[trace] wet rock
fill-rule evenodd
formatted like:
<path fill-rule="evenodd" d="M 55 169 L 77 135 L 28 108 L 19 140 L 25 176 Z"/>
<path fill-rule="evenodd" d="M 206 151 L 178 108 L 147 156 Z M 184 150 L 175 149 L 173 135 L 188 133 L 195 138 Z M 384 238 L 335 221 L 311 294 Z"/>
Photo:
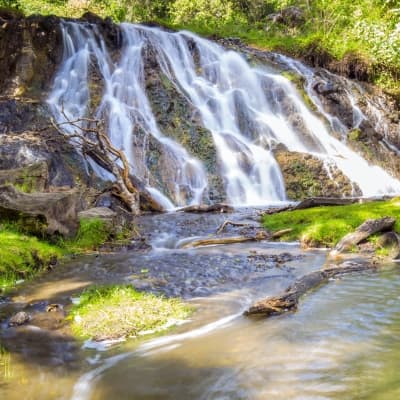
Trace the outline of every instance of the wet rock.
<path fill-rule="evenodd" d="M 9 319 L 8 326 L 13 327 L 22 325 L 30 321 L 31 318 L 29 314 L 23 311 L 20 311 L 14 315 Z"/>
<path fill-rule="evenodd" d="M 278 151 L 276 155 L 277 162 L 280 166 L 284 178 L 287 195 L 290 199 L 296 200 L 300 200 L 311 197 L 347 197 L 361 195 L 359 188 L 350 182 L 348 178 L 337 168 L 333 166 L 329 166 L 329 172 L 323 161 L 311 155 L 302 153 L 282 151 Z"/>

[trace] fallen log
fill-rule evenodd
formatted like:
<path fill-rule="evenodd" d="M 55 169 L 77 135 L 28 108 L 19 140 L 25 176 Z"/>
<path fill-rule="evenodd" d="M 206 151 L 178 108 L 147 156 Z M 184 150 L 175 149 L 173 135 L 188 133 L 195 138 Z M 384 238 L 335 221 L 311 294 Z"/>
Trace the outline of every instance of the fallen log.
<path fill-rule="evenodd" d="M 243 313 L 247 316 L 254 315 L 262 315 L 267 317 L 284 314 L 284 313 L 297 310 L 300 298 L 305 294 L 323 284 L 325 284 L 332 278 L 346 274 L 368 270 L 372 270 L 377 268 L 375 264 L 370 263 L 360 264 L 347 262 L 338 266 L 331 266 L 327 268 L 309 273 L 296 281 L 281 294 L 263 299 L 253 304 L 248 310 Z"/>
<path fill-rule="evenodd" d="M 332 257 L 338 254 L 352 249 L 356 245 L 360 243 L 367 238 L 372 235 L 379 232 L 383 232 L 392 230 L 396 221 L 393 217 L 386 217 L 378 219 L 371 219 L 367 220 L 362 224 L 353 232 L 346 235 L 341 239 L 330 254 Z"/>
<path fill-rule="evenodd" d="M 0 185 L 0 215 L 1 219 L 16 219 L 34 217 L 38 217 L 44 219 L 46 223 L 45 232 L 37 232 L 41 233 L 51 234 L 58 233 L 66 237 L 70 237 L 76 234 L 78 227 L 77 209 L 80 197 L 76 190 L 72 190 L 60 192 L 42 193 L 24 193 L 17 190 L 11 185 Z"/>
<path fill-rule="evenodd" d="M 183 249 L 194 248 L 203 246 L 231 244 L 238 243 L 254 241 L 259 241 L 268 239 L 270 236 L 267 232 L 263 231 L 258 231 L 253 235 L 244 236 L 226 237 L 216 237 L 212 238 L 198 239 L 184 244 L 179 248 Z"/>
<path fill-rule="evenodd" d="M 296 205 L 291 205 L 278 208 L 270 208 L 266 210 L 260 213 L 269 215 L 279 213 L 286 211 L 290 211 L 306 209 L 321 206 L 335 206 L 348 205 L 358 203 L 366 203 L 376 201 L 380 201 L 389 200 L 395 196 L 382 196 L 383 197 L 360 198 L 362 197 L 348 198 L 340 198 L 318 197 L 314 197 L 305 199 L 301 201 Z"/>
<path fill-rule="evenodd" d="M 217 204 L 207 205 L 202 204 L 200 205 L 193 205 L 181 208 L 179 211 L 186 212 L 203 213 L 214 212 L 225 213 L 229 213 L 234 211 L 234 208 L 226 204 L 220 203 L 215 203 Z"/>
<path fill-rule="evenodd" d="M 312 197 L 301 201 L 296 205 L 292 205 L 286 206 L 279 208 L 270 208 L 262 213 L 270 215 L 286 211 L 290 211 L 306 209 L 321 206 L 332 206 L 347 205 L 356 203 L 361 201 L 361 198 L 332 198 L 316 197 Z"/>
<path fill-rule="evenodd" d="M 277 231 L 272 233 L 271 238 L 272 239 L 278 239 L 288 233 L 292 232 L 293 230 L 292 228 L 288 228 L 286 229 L 279 230 Z"/>

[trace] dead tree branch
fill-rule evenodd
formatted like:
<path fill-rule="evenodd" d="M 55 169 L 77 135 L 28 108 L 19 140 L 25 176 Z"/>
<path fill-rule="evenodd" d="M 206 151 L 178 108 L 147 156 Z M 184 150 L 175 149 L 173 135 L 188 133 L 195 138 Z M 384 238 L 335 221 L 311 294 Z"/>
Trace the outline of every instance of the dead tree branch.
<path fill-rule="evenodd" d="M 130 168 L 129 163 L 123 151 L 119 150 L 113 145 L 105 132 L 103 121 L 95 119 L 85 118 L 81 118 L 70 121 L 64 112 L 63 114 L 66 121 L 58 123 L 51 119 L 51 126 L 61 135 L 65 136 L 69 139 L 76 139 L 76 143 L 80 148 L 83 154 L 89 156 L 97 163 L 107 170 L 115 177 L 114 194 L 120 198 L 133 214 L 139 214 L 139 190 L 132 182 L 130 178 Z M 72 133 L 65 133 L 61 127 L 68 126 L 73 128 Z"/>

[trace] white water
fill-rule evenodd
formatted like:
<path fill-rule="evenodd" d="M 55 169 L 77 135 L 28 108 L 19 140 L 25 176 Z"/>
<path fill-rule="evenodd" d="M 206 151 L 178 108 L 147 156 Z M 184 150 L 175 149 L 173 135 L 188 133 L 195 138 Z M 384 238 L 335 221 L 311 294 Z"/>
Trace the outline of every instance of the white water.
<path fill-rule="evenodd" d="M 146 151 L 134 154 L 135 134 L 140 131 L 155 138 L 168 156 L 174 176 L 170 176 L 170 181 L 174 188 L 174 199 L 177 205 L 194 204 L 200 203 L 207 184 L 206 175 L 200 162 L 188 154 L 184 148 L 162 134 L 157 125 L 144 89 L 145 83 L 141 53 L 144 43 L 137 31 L 124 31 L 124 48 L 119 63 L 113 63 L 100 36 L 94 26 L 72 23 L 64 23 L 62 27 L 64 42 L 64 62 L 56 78 L 53 90 L 48 101 L 56 120 L 61 123 L 67 120 L 74 120 L 84 117 L 89 110 L 89 100 L 88 73 L 91 61 L 95 60 L 104 83 L 104 91 L 102 101 L 96 112 L 96 117 L 105 119 L 109 136 L 114 146 L 124 151 L 130 164 L 133 173 L 146 181 L 149 185 L 149 190 L 167 210 L 173 208 L 172 202 L 148 181 L 149 172 L 145 163 Z M 182 196 L 182 190 L 189 189 L 190 195 L 188 199 Z M 68 133 L 74 130 L 63 125 Z"/>
<path fill-rule="evenodd" d="M 372 165 L 347 147 L 345 143 L 330 135 L 330 130 L 339 131 L 345 137 L 347 130 L 341 121 L 325 112 L 317 97 L 312 97 L 319 111 L 330 124 L 327 124 L 308 109 L 293 84 L 277 72 L 250 66 L 241 55 L 187 32 L 170 33 L 158 29 L 122 23 L 123 49 L 119 62 L 112 61 L 99 34 L 93 26 L 73 23 L 63 23 L 64 61 L 56 79 L 49 103 L 58 122 L 64 121 L 63 110 L 68 118 L 75 119 L 87 115 L 90 99 L 88 78 L 91 59 L 95 60 L 104 83 L 104 94 L 96 115 L 105 119 L 109 135 L 114 145 L 125 151 L 132 168 L 132 172 L 144 180 L 166 209 L 203 202 L 207 185 L 207 175 L 200 161 L 190 154 L 180 145 L 163 134 L 158 126 L 145 90 L 144 59 L 143 49 L 148 48 L 152 50 L 163 73 L 201 116 L 203 125 L 212 133 L 220 164 L 220 173 L 225 184 L 226 198 L 232 205 L 257 205 L 286 200 L 282 175 L 273 154 L 274 148 L 279 144 L 286 146 L 288 150 L 310 154 L 323 161 L 328 173 L 336 166 L 353 182 L 359 186 L 364 196 L 400 193 L 400 183 L 379 167 Z M 149 136 L 157 140 L 172 165 L 168 170 L 169 199 L 162 185 L 153 178 L 146 163 Z M 304 76 L 311 85 L 313 71 L 299 62 L 283 57 L 286 64 Z M 354 103 L 354 126 L 359 126 L 365 116 Z M 138 137 L 144 134 L 145 139 L 138 144 Z M 297 118 L 297 125 L 290 119 Z"/>

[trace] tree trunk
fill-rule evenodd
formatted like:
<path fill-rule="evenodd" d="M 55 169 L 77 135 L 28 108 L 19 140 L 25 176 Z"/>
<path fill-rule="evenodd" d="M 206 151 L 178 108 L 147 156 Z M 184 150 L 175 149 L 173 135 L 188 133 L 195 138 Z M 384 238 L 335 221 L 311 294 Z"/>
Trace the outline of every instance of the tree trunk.
<path fill-rule="evenodd" d="M 341 239 L 330 254 L 333 256 L 340 253 L 350 250 L 354 246 L 358 244 L 372 235 L 378 232 L 382 232 L 392 230 L 396 221 L 394 218 L 389 217 L 385 217 L 380 219 L 371 219 L 366 221 L 362 224 L 353 232 L 348 234 Z"/>

